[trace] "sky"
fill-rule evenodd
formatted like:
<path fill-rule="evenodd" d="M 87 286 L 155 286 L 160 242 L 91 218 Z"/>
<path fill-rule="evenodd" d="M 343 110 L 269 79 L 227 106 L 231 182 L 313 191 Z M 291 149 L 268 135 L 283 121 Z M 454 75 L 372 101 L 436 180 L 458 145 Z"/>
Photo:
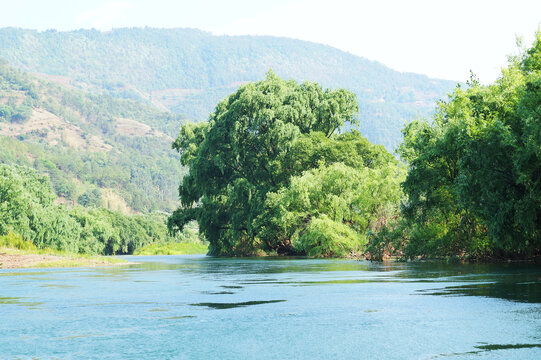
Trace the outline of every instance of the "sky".
<path fill-rule="evenodd" d="M 356 0 L 276 0 L 270 1 L 252 0 L 17 0 L 1 0 L 0 27 L 16 27 L 40 30 L 55 29 L 60 31 L 93 28 L 104 31 L 122 27 L 158 27 L 165 28 L 182 27 L 203 29 L 217 35 L 264 35 L 281 36 L 322 43 L 384 64 L 398 71 L 426 74 L 431 77 L 466 82 L 472 70 L 483 84 L 493 82 L 498 76 L 509 55 L 518 54 L 517 37 L 523 38 L 523 45 L 530 46 L 541 23 L 541 1 L 537 0 L 378 0 L 370 1 Z"/>

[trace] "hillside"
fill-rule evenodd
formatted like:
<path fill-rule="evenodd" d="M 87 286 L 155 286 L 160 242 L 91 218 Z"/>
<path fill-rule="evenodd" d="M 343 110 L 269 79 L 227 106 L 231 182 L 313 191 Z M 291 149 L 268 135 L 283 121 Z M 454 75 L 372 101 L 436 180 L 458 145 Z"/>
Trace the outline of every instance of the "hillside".
<path fill-rule="evenodd" d="M 249 36 L 214 36 L 206 32 L 190 29 L 125 28 L 103 33 L 92 29 L 66 32 L 25 30 L 5 27 L 0 32 L 0 56 L 16 67 L 27 71 L 48 75 L 48 80 L 84 90 L 103 92 L 116 97 L 146 100 L 162 110 L 170 110 L 196 120 L 206 120 L 217 102 L 244 82 L 260 80 L 271 67 L 279 77 L 316 81 L 327 87 L 343 87 L 356 93 L 360 106 L 360 131 L 372 141 L 394 149 L 401 137 L 400 131 L 405 121 L 431 113 L 436 100 L 444 97 L 456 84 L 450 81 L 431 79 L 422 75 L 394 71 L 381 64 L 326 46 L 309 42 L 284 38 Z"/>
<path fill-rule="evenodd" d="M 0 154 L 0 163 L 25 165 L 49 176 L 59 201 L 72 205 L 101 206 L 127 213 L 157 210 L 170 211 L 176 206 L 178 180 L 182 174 L 178 158 L 171 149 L 171 143 L 182 121 L 182 117 L 158 110 L 153 106 L 137 101 L 114 98 L 108 95 L 91 94 L 51 82 L 16 70 L 5 63 L 0 63 Z"/>

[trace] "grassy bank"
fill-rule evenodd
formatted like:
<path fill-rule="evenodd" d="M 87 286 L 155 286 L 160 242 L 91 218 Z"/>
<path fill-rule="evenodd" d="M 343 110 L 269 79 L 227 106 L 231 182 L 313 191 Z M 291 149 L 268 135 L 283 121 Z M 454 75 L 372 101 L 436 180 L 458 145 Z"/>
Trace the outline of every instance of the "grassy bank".
<path fill-rule="evenodd" d="M 20 236 L 13 234 L 9 234 L 4 236 L 0 236 L 0 269 L 5 268 L 49 268 L 74 267 L 101 266 L 127 264 L 128 262 L 122 259 L 100 256 L 93 256 L 82 254 L 75 254 L 63 251 L 60 251 L 49 248 L 39 249 L 31 242 L 23 240 Z"/>
<path fill-rule="evenodd" d="M 138 249 L 134 253 L 134 255 L 183 255 L 202 254 L 206 254 L 208 251 L 208 245 L 203 243 L 167 243 L 165 244 L 150 244 Z"/>

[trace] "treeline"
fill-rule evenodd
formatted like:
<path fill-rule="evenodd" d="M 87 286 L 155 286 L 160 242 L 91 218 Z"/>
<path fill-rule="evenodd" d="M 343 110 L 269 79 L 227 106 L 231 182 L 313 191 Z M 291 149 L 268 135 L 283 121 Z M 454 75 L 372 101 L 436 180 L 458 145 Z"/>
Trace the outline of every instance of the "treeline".
<path fill-rule="evenodd" d="M 338 129 L 349 129 L 355 124 L 356 104 L 354 95 L 345 90 L 323 90 L 318 84 L 283 81 L 271 73 L 265 80 L 245 85 L 218 104 L 206 124 L 183 126 L 174 146 L 181 154 L 181 163 L 189 168 L 180 187 L 181 207 L 169 218 L 169 228 L 176 230 L 196 219 L 201 231 L 209 241 L 211 254 L 225 256 L 236 255 L 279 254 L 325 256 L 342 256 L 364 253 L 369 259 L 380 260 L 391 255 L 406 259 L 451 258 L 462 259 L 523 259 L 541 255 L 541 31 L 534 45 L 512 60 L 495 84 L 483 86 L 473 77 L 466 86 L 458 86 L 430 121 L 414 121 L 403 129 L 404 139 L 398 151 L 407 174 L 389 153 L 350 130 L 339 133 Z"/>
<path fill-rule="evenodd" d="M 186 234 L 193 238 L 193 234 L 188 231 L 173 238 L 168 233 L 163 215 L 127 215 L 101 208 L 87 208 L 81 207 L 69 208 L 53 203 L 56 198 L 48 178 L 27 167 L 0 165 L 0 236 L 15 233 L 30 241 L 39 248 L 50 248 L 75 253 L 98 254 L 110 255 L 115 254 L 131 254 L 137 249 L 147 244 L 187 241 Z"/>

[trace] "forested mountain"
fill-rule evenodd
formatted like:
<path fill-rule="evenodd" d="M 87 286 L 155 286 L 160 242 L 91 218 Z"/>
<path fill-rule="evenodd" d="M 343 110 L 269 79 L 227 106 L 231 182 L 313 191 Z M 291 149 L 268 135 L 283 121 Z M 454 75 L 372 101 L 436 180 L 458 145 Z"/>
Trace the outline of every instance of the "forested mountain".
<path fill-rule="evenodd" d="M 150 105 L 138 101 L 114 98 L 105 94 L 93 94 L 56 84 L 16 70 L 5 63 L 0 63 L 0 163 L 22 165 L 34 168 L 43 174 L 47 174 L 60 201 L 71 205 L 100 206 L 125 212 L 146 212 L 154 210 L 169 211 L 176 207 L 178 180 L 182 174 L 178 158 L 171 150 L 171 143 L 183 121 L 182 116 L 160 111 Z"/>
<path fill-rule="evenodd" d="M 342 87 L 356 93 L 360 108 L 360 131 L 372 141 L 393 149 L 401 139 L 400 131 L 405 121 L 428 114 L 433 110 L 435 100 L 442 98 L 454 87 L 455 82 L 431 79 L 422 75 L 394 71 L 381 64 L 326 46 L 309 42 L 284 38 L 251 36 L 214 36 L 206 32 L 190 29 L 164 29 L 142 28 L 116 29 L 112 31 L 82 30 L 66 32 L 25 30 L 12 28 L 0 29 L 0 56 L 17 68 L 30 72 L 54 75 L 48 79 L 82 89 L 103 92 L 116 97 L 147 100 L 163 110 L 170 110 L 196 120 L 206 120 L 217 102 L 243 83 L 262 79 L 269 68 L 282 78 L 316 81 L 326 87 Z"/>

